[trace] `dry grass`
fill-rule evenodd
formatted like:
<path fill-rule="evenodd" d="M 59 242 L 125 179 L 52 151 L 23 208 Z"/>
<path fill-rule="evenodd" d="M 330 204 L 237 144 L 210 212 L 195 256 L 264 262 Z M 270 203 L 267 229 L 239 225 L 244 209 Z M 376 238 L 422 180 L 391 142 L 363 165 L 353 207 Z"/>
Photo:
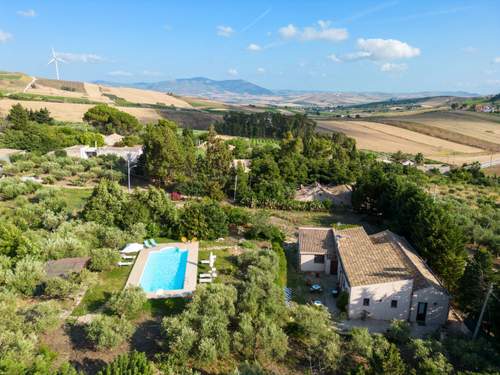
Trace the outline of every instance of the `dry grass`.
<path fill-rule="evenodd" d="M 103 94 L 111 94 L 124 99 L 131 103 L 150 104 L 161 104 L 169 106 L 172 105 L 179 108 L 193 108 L 190 104 L 183 100 L 165 93 L 155 91 L 121 87 L 113 87 L 99 86 Z"/>
<path fill-rule="evenodd" d="M 58 103 L 35 101 L 23 101 L 7 99 L 2 99 L 0 102 L 0 117 L 5 117 L 13 105 L 20 103 L 23 107 L 34 110 L 38 110 L 42 108 L 47 108 L 55 119 L 60 121 L 77 122 L 82 122 L 83 114 L 94 105 L 84 104 L 62 103 Z M 119 107 L 119 109 L 136 117 L 143 123 L 155 121 L 161 117 L 156 110 L 147 108 Z"/>
<path fill-rule="evenodd" d="M 500 117 L 492 116 L 487 117 L 483 116 L 479 116 L 474 113 L 468 112 L 432 112 L 415 114 L 404 116 L 392 116 L 389 118 L 374 118 L 373 121 L 379 122 L 410 130 L 431 136 L 458 143 L 475 147 L 494 152 L 500 152 Z"/>
<path fill-rule="evenodd" d="M 27 75 L 23 73 L 0 72 L 0 90 L 11 92 L 17 92 L 21 91 L 31 82 L 32 78 Z"/>
<path fill-rule="evenodd" d="M 404 152 L 416 154 L 415 153 L 421 152 L 427 157 L 446 157 L 451 154 L 462 153 L 468 154 L 481 153 L 481 149 L 444 140 L 405 129 L 398 128 L 394 126 L 368 121 L 340 121 L 318 121 L 318 128 L 321 130 L 329 130 L 338 131 L 356 139 L 359 148 L 381 152 L 395 152 L 400 150 Z"/>

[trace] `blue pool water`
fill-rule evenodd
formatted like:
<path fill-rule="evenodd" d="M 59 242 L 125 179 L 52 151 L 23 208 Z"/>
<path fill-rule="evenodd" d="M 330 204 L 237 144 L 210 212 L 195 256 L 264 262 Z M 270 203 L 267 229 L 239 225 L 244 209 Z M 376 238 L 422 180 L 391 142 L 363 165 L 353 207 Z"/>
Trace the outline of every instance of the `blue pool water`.
<path fill-rule="evenodd" d="M 160 289 L 165 290 L 176 290 L 183 289 L 187 263 L 188 251 L 173 247 L 169 247 L 150 253 L 149 255 L 141 277 L 140 284 L 143 289 L 147 292 L 154 292 Z"/>

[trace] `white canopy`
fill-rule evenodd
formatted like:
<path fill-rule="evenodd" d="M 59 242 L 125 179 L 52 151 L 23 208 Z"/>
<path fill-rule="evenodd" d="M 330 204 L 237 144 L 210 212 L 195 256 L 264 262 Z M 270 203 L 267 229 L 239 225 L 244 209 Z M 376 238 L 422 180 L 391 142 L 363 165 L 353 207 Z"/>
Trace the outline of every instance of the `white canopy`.
<path fill-rule="evenodd" d="M 144 247 L 144 245 L 143 244 L 135 243 L 129 243 L 131 244 L 127 244 L 123 250 L 120 252 L 125 254 L 128 253 L 135 253 L 141 251 Z"/>

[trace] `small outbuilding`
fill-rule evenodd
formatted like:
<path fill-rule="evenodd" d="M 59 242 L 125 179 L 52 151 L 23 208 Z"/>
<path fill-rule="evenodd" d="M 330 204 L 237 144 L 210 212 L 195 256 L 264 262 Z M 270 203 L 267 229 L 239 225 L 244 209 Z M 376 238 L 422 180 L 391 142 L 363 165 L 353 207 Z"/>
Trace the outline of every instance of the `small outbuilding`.
<path fill-rule="evenodd" d="M 79 273 L 85 268 L 86 268 L 90 260 L 90 257 L 75 257 L 73 258 L 64 258 L 56 260 L 51 260 L 46 263 L 45 268 L 46 274 L 49 278 L 56 277 L 64 277 L 69 275 L 72 273 Z"/>

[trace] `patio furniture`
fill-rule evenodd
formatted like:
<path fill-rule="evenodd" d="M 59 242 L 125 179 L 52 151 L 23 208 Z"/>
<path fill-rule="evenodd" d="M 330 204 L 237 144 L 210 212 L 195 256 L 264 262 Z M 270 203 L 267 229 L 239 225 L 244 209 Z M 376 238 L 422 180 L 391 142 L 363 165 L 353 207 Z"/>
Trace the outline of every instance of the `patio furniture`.
<path fill-rule="evenodd" d="M 310 288 L 310 292 L 322 292 L 323 290 L 321 285 L 319 284 L 313 284 Z"/>
<path fill-rule="evenodd" d="M 149 241 L 150 240 L 145 240 L 144 242 L 144 246 L 147 248 L 151 248 L 153 247 Z"/>
<path fill-rule="evenodd" d="M 199 281 L 199 283 L 212 283 L 213 279 L 211 278 L 200 278 Z"/>
<path fill-rule="evenodd" d="M 127 244 L 120 252 L 120 253 L 125 254 L 132 253 L 136 253 L 144 249 L 144 245 L 139 243 L 129 243 L 131 244 Z"/>
<path fill-rule="evenodd" d="M 135 256 L 131 256 L 123 254 L 121 254 L 121 258 L 124 259 L 128 260 L 132 260 L 136 258 Z"/>
<path fill-rule="evenodd" d="M 202 273 L 198 276 L 201 278 L 213 278 L 217 277 L 217 274 L 215 273 Z"/>
<path fill-rule="evenodd" d="M 158 246 L 158 245 L 154 239 L 150 239 L 149 241 L 152 246 L 154 247 Z"/>
<path fill-rule="evenodd" d="M 118 262 L 117 265 L 120 266 L 129 266 L 133 265 L 133 262 Z"/>

